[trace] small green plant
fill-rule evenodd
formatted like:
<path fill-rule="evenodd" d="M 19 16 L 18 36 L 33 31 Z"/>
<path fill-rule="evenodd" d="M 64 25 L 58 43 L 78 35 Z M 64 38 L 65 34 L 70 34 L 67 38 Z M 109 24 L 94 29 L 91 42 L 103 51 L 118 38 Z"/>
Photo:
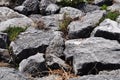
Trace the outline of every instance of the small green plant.
<path fill-rule="evenodd" d="M 21 33 L 19 32 L 24 32 L 25 31 L 27 27 L 26 28 L 16 27 L 9 27 L 4 31 L 3 32 L 7 33 L 10 39 L 10 41 L 12 41 L 16 39 L 16 37 Z"/>
<path fill-rule="evenodd" d="M 120 14 L 119 12 L 109 12 L 101 18 L 99 22 L 100 23 L 95 24 L 98 25 L 103 21 L 108 18 L 115 21 Z"/>
<path fill-rule="evenodd" d="M 65 33 L 67 33 L 67 28 L 70 23 L 72 20 L 72 18 L 71 18 L 65 13 L 64 12 L 63 19 L 60 23 L 59 26 L 59 30 Z"/>
<path fill-rule="evenodd" d="M 104 5 L 101 6 L 102 11 L 103 10 L 107 10 L 107 8 L 108 6 L 104 4 Z"/>

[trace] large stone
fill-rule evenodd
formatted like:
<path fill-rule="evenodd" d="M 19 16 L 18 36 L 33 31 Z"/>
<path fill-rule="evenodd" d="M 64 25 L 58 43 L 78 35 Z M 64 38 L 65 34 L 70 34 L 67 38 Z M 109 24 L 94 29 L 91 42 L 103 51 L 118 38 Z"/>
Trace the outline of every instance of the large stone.
<path fill-rule="evenodd" d="M 0 69 L 0 80 L 31 80 L 27 78 L 24 76 L 24 75 L 12 68 L 2 67 Z"/>
<path fill-rule="evenodd" d="M 84 40 L 77 39 L 73 40 L 69 40 L 65 42 L 65 46 L 66 48 L 64 52 L 64 53 L 66 57 L 66 59 L 73 61 L 73 68 L 75 73 L 78 74 L 82 75 L 87 74 L 93 73 L 94 74 L 98 73 L 99 71 L 106 70 L 119 69 L 120 67 L 120 52 L 119 47 L 120 49 L 120 45 L 117 41 L 113 41 L 107 40 L 103 38 L 96 37 L 92 37 Z"/>
<path fill-rule="evenodd" d="M 60 13 L 62 14 L 66 13 L 68 15 L 72 18 L 75 19 L 73 18 L 80 17 L 81 17 L 85 14 L 83 12 L 77 9 L 70 7 L 64 7 L 60 9 Z"/>
<path fill-rule="evenodd" d="M 71 22 L 68 26 L 68 36 L 70 39 L 81 38 L 85 38 L 90 36 L 90 34 L 95 27 L 98 22 L 99 24 L 99 20 L 102 18 L 105 13 L 106 12 L 101 10 L 97 10 L 92 12 L 87 13 L 84 17 L 82 17 L 80 21 L 75 21 Z"/>
<path fill-rule="evenodd" d="M 58 31 L 46 30 L 39 30 L 32 28 L 27 28 L 29 29 L 25 32 L 21 33 L 15 41 L 11 42 L 10 46 L 13 48 L 13 52 L 20 60 L 21 62 L 21 60 L 26 58 L 37 53 L 37 52 L 44 53 L 46 49 L 50 43 L 54 38 L 55 37 L 60 35 L 62 33 Z"/>
<path fill-rule="evenodd" d="M 13 10 L 6 7 L 0 7 L 0 31 L 4 31 L 5 30 L 9 27 L 23 27 L 23 28 L 31 26 L 33 23 L 33 21 L 27 17 L 14 11 Z"/>
<path fill-rule="evenodd" d="M 21 6 L 14 7 L 16 8 L 14 9 L 21 13 L 27 15 L 34 13 L 39 13 L 39 0 L 25 0 Z"/>
<path fill-rule="evenodd" d="M 100 25 L 95 28 L 91 35 L 97 37 L 102 37 L 107 39 L 116 40 L 120 41 L 120 24 L 119 24 L 115 21 L 109 19 L 105 19 L 101 24 L 100 22 Z"/>
<path fill-rule="evenodd" d="M 25 74 L 33 76 L 44 76 L 47 72 L 48 74 L 48 69 L 46 63 L 45 65 L 45 60 L 42 53 L 37 53 L 37 54 L 30 57 L 21 61 L 21 63 L 19 65 L 19 71 Z"/>

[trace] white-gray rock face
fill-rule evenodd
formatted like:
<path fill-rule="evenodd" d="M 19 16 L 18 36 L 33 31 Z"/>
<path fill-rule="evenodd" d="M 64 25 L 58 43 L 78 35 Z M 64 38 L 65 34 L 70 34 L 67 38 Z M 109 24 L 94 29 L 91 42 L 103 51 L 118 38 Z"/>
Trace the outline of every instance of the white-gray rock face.
<path fill-rule="evenodd" d="M 28 74 L 33 76 L 42 76 L 43 74 L 46 74 L 43 72 L 48 71 L 46 64 L 45 64 L 45 59 L 43 58 L 43 54 L 42 53 L 37 53 L 36 55 L 30 56 L 30 57 L 21 61 L 21 63 L 19 64 L 19 71 L 26 74 Z M 46 73 L 47 73 L 47 72 Z"/>
<path fill-rule="evenodd" d="M 120 48 L 120 44 L 116 41 L 107 40 L 103 38 L 96 37 L 92 37 L 84 40 L 77 39 L 73 40 L 69 40 L 65 42 L 65 46 L 66 48 L 64 52 L 64 53 L 66 57 L 66 59 L 68 59 L 72 57 L 73 61 L 73 67 L 74 71 L 76 74 L 80 74 L 80 75 L 93 73 L 94 74 L 102 70 L 107 70 L 107 69 L 109 70 L 116 69 L 120 68 L 120 55 L 119 57 L 120 53 L 119 48 Z"/>
<path fill-rule="evenodd" d="M 109 10 L 113 12 L 116 11 L 120 12 L 120 3 L 114 3 L 113 5 L 108 7 L 107 10 Z"/>
<path fill-rule="evenodd" d="M 59 6 L 58 6 L 55 4 L 49 4 L 46 9 L 45 12 L 46 10 L 46 14 L 54 14 L 59 10 Z"/>
<path fill-rule="evenodd" d="M 0 80 L 30 80 L 28 79 L 23 75 L 19 72 L 12 68 L 2 67 L 0 69 Z"/>
<path fill-rule="evenodd" d="M 21 33 L 16 40 L 11 43 L 10 45 L 13 49 L 14 54 L 19 58 L 20 58 L 20 60 L 24 59 L 28 57 L 37 53 L 37 52 L 44 53 L 46 49 L 50 43 L 54 38 L 55 37 L 61 35 L 61 32 L 49 30 L 39 30 L 32 28 L 30 30 L 30 28 L 25 32 Z"/>
<path fill-rule="evenodd" d="M 14 11 L 13 10 L 6 7 L 0 7 L 0 31 L 4 31 L 5 30 L 9 27 L 23 27 L 23 28 L 31 26 L 33 23 L 33 21 L 27 17 Z"/>
<path fill-rule="evenodd" d="M 106 12 L 103 10 L 95 10 L 97 11 L 90 12 L 86 14 L 86 15 L 82 17 L 80 21 L 75 21 L 71 22 L 68 26 L 68 37 L 71 39 L 81 38 L 85 38 L 90 36 L 90 34 L 95 27 L 98 22 L 99 24 L 99 21 L 103 16 Z"/>
<path fill-rule="evenodd" d="M 60 13 L 63 14 L 65 13 L 71 17 L 72 18 L 81 17 L 85 14 L 83 12 L 77 9 L 70 7 L 64 7 L 60 9 Z"/>
<path fill-rule="evenodd" d="M 120 24 L 115 21 L 109 19 L 105 19 L 101 24 L 100 22 L 100 25 L 95 28 L 91 35 L 97 37 L 102 37 L 107 39 L 116 40 L 120 41 Z"/>

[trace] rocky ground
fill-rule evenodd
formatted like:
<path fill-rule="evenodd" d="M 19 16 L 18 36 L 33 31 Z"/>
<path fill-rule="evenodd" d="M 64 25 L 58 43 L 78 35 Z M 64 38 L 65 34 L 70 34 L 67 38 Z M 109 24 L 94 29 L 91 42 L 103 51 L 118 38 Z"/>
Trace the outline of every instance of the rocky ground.
<path fill-rule="evenodd" d="M 58 4 L 60 0 L 0 0 L 0 80 L 120 80 L 120 0 L 91 0 L 91 2 L 81 3 L 76 7 L 70 6 L 65 6 Z M 9 29 L 15 29 L 18 31 L 24 29 L 20 34 L 17 33 L 9 33 Z M 16 37 L 10 36 L 11 35 L 17 35 Z M 14 32 L 15 30 L 11 30 Z"/>

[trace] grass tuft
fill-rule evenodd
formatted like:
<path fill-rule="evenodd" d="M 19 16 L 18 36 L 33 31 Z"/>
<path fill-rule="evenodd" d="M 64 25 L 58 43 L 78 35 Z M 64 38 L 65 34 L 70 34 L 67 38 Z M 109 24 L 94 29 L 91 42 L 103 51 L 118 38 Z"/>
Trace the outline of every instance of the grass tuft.
<path fill-rule="evenodd" d="M 7 33 L 9 37 L 10 41 L 14 41 L 18 35 L 22 32 L 24 32 L 27 28 L 28 27 L 24 28 L 18 27 L 13 26 L 15 27 L 9 27 L 4 31 L 3 32 Z"/>

